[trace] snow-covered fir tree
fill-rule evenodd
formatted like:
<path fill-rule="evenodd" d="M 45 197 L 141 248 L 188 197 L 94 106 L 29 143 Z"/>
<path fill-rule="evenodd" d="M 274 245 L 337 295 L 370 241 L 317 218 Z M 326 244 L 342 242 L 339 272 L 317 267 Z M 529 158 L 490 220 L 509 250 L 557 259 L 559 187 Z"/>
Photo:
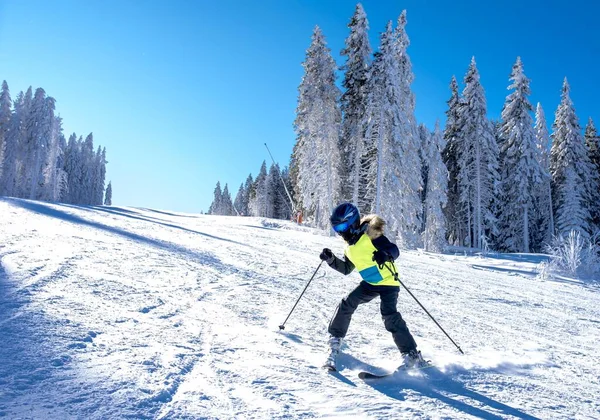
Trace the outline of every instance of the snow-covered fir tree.
<path fill-rule="evenodd" d="M 394 32 L 394 40 L 393 47 L 398 65 L 398 70 L 400 94 L 399 98 L 401 124 L 396 127 L 400 145 L 399 164 L 397 171 L 401 187 L 399 196 L 401 207 L 400 212 L 399 237 L 402 245 L 409 248 L 413 248 L 418 245 L 420 238 L 420 221 L 422 205 L 420 194 L 422 189 L 421 164 L 418 153 L 420 146 L 418 131 L 415 115 L 415 98 L 411 88 L 414 77 L 412 66 L 407 50 L 410 43 L 406 30 L 407 18 L 406 10 L 403 10 L 398 19 L 397 26 Z"/>
<path fill-rule="evenodd" d="M 425 198 L 425 214 L 424 247 L 426 251 L 438 252 L 442 252 L 445 248 L 447 244 L 446 239 L 446 221 L 443 209 L 447 202 L 448 171 L 442 159 L 442 152 L 444 148 L 443 137 L 437 122 L 433 134 L 429 138 L 424 156 L 426 160 L 428 169 L 427 174 L 427 188 Z"/>
<path fill-rule="evenodd" d="M 253 178 L 251 174 L 249 174 L 244 184 L 244 193 L 240 209 L 237 209 L 240 211 L 241 215 L 246 216 L 250 215 L 250 211 L 249 207 L 250 197 L 253 193 L 254 187 L 254 182 Z"/>
<path fill-rule="evenodd" d="M 535 195 L 544 177 L 543 171 L 537 158 L 536 140 L 531 113 L 533 108 L 527 97 L 530 93 L 529 80 L 525 74 L 521 60 L 519 56 L 513 66 L 508 89 L 514 90 L 507 97 L 501 115 L 502 120 L 501 129 L 503 142 L 500 153 L 503 157 L 500 174 L 501 188 L 500 224 L 502 228 L 498 243 L 503 250 L 514 252 L 530 252 L 531 235 L 532 231 L 531 227 L 535 214 Z"/>
<path fill-rule="evenodd" d="M 381 36 L 380 47 L 371 68 L 368 85 L 367 106 L 363 122 L 366 134 L 368 179 L 366 196 L 373 202 L 370 211 L 379 213 L 388 221 L 391 235 L 396 235 L 398 244 L 404 248 L 414 248 L 420 240 L 422 205 L 420 194 L 422 186 L 420 158 L 418 154 L 419 142 L 418 130 L 414 116 L 414 98 L 409 86 L 413 78 L 410 61 L 406 51 L 409 41 L 405 31 L 406 15 L 404 11 L 399 18 L 397 29 L 393 31 L 391 22 L 388 23 L 386 30 Z"/>
<path fill-rule="evenodd" d="M 93 178 L 91 187 L 92 189 L 92 205 L 102 205 L 105 187 L 106 165 L 106 151 L 99 146 L 98 147 L 96 153 L 92 162 L 93 172 L 94 177 Z"/>
<path fill-rule="evenodd" d="M 281 176 L 283 181 L 281 192 L 281 196 L 284 203 L 282 207 L 282 213 L 278 217 L 282 219 L 289 219 L 291 218 L 295 208 L 295 201 L 296 199 L 293 193 L 290 176 L 290 167 L 285 167 L 281 172 Z"/>
<path fill-rule="evenodd" d="M 460 136 L 458 154 L 459 176 L 459 213 L 463 219 L 466 226 L 466 237 L 461 241 L 464 245 L 480 248 L 487 242 L 487 238 L 497 235 L 496 218 L 493 207 L 493 198 L 497 194 L 498 172 L 498 149 L 493 126 L 487 117 L 487 106 L 484 92 L 474 57 L 464 80 L 465 86 L 459 111 L 459 130 Z"/>
<path fill-rule="evenodd" d="M 540 103 L 537 103 L 535 118 L 536 152 L 536 156 L 543 173 L 542 181 L 536 188 L 534 204 L 534 218 L 532 236 L 533 251 L 543 251 L 550 242 L 554 233 L 554 216 L 552 206 L 551 177 L 549 172 L 550 168 L 550 152 L 551 142 L 544 111 Z"/>
<path fill-rule="evenodd" d="M 0 138 L 2 145 L 2 156 L 0 164 L 0 195 L 5 195 L 47 201 L 60 201 L 74 204 L 93 205 L 102 204 L 104 193 L 104 179 L 106 171 L 106 150 L 99 147 L 96 154 L 93 150 L 93 138 L 89 135 L 84 148 L 82 139 L 77 140 L 76 135 L 71 136 L 68 144 L 62 133 L 62 119 L 55 114 L 55 99 L 47 95 L 43 88 L 37 88 L 34 96 L 31 86 L 25 93 L 20 92 L 14 102 L 14 110 L 10 108 L 10 95 L 5 81 L 0 96 Z"/>
<path fill-rule="evenodd" d="M 299 178 L 299 167 L 300 159 L 301 143 L 303 144 L 302 138 L 297 131 L 297 136 L 296 141 L 293 147 L 292 153 L 290 158 L 289 169 L 289 180 L 291 187 L 290 191 L 294 198 L 295 210 L 299 210 L 305 208 L 302 199 L 300 183 Z"/>
<path fill-rule="evenodd" d="M 344 91 L 341 97 L 341 110 L 343 114 L 342 132 L 340 140 L 340 148 L 342 155 L 341 175 L 342 185 L 341 196 L 346 201 L 352 201 L 364 213 L 372 204 L 365 201 L 365 188 L 367 183 L 364 164 L 366 152 L 364 142 L 364 134 L 361 121 L 365 112 L 368 74 L 371 58 L 371 48 L 368 36 L 368 21 L 363 6 L 359 3 L 349 24 L 350 33 L 345 42 L 345 47 L 342 51 L 342 55 L 347 57 L 343 67 L 344 77 L 342 84 Z"/>
<path fill-rule="evenodd" d="M 80 185 L 78 182 L 77 173 L 79 166 L 80 151 L 76 133 L 72 133 L 69 137 L 64 156 L 63 167 L 67 175 L 67 191 L 64 199 L 65 203 L 76 204 L 76 192 Z"/>
<path fill-rule="evenodd" d="M 425 215 L 426 211 L 425 199 L 427 191 L 428 174 L 429 166 L 429 151 L 432 135 L 424 124 L 420 124 L 418 127 L 419 139 L 419 145 L 418 152 L 421 168 L 421 174 L 422 190 L 420 195 L 423 208 L 420 218 L 421 218 L 421 232 L 424 232 L 425 228 L 426 219 Z"/>
<path fill-rule="evenodd" d="M 244 215 L 243 214 L 241 210 L 243 206 L 243 202 L 245 193 L 244 184 L 242 183 L 239 188 L 235 198 L 233 202 L 233 206 L 235 214 L 240 216 Z"/>
<path fill-rule="evenodd" d="M 50 139 L 49 150 L 47 154 L 47 160 L 44 166 L 44 184 L 41 198 L 46 201 L 58 202 L 64 196 L 67 190 L 67 175 L 63 167 L 63 156 L 66 146 L 66 142 L 62 133 L 62 119 L 59 117 L 54 117 Z"/>
<path fill-rule="evenodd" d="M 329 215 L 340 198 L 340 174 L 341 158 L 339 144 L 339 137 L 341 114 L 338 101 L 341 93 L 336 85 L 336 65 L 326 44 L 325 39 L 319 27 L 316 27 L 313 33 L 311 45 L 307 51 L 303 65 L 305 74 L 299 87 L 299 95 L 296 113 L 295 128 L 297 135 L 296 159 L 299 194 L 302 198 L 305 214 L 313 218 L 317 227 L 324 229 L 329 227 Z"/>
<path fill-rule="evenodd" d="M 231 198 L 231 195 L 227 184 L 226 183 L 223 189 L 221 199 L 221 205 L 220 212 L 219 214 L 228 216 L 234 214 L 233 206 Z"/>
<path fill-rule="evenodd" d="M 589 226 L 589 212 L 584 203 L 585 188 L 581 183 L 581 179 L 573 165 L 567 165 L 562 172 L 562 178 L 561 182 L 555 185 L 555 190 L 556 202 L 558 203 L 556 211 L 556 221 L 557 231 L 559 235 L 564 236 L 568 235 L 571 231 L 579 232 L 584 237 L 589 237 L 585 229 Z"/>
<path fill-rule="evenodd" d="M 446 228 L 447 238 L 450 244 L 459 245 L 459 241 L 466 236 L 463 221 L 460 210 L 459 174 L 458 155 L 460 150 L 462 150 L 460 142 L 461 138 L 459 134 L 459 110 L 460 104 L 459 87 L 455 76 L 453 76 L 450 83 L 451 97 L 447 102 L 448 108 L 446 111 L 446 123 L 444 131 L 444 136 L 445 146 L 442 153 L 442 157 L 449 173 L 448 192 L 448 199 L 447 204 L 444 210 L 446 218 L 447 227 Z"/>
<path fill-rule="evenodd" d="M 590 162 L 591 162 L 595 169 L 593 176 L 597 179 L 600 179 L 600 137 L 598 134 L 592 118 L 590 117 L 587 124 L 584 137 Z M 591 213 L 593 225 L 592 234 L 596 231 L 600 230 L 600 197 L 598 197 L 599 191 L 598 194 L 592 196 L 591 209 Z"/>
<path fill-rule="evenodd" d="M 254 181 L 252 191 L 249 202 L 250 215 L 257 217 L 265 217 L 267 204 L 267 175 L 266 162 L 263 160 L 259 173 Z"/>
<path fill-rule="evenodd" d="M 112 206 L 112 185 L 110 181 L 109 181 L 105 194 L 104 205 L 108 206 Z"/>
<path fill-rule="evenodd" d="M 24 136 L 21 143 L 21 151 L 19 185 L 21 192 L 21 197 L 32 199 L 38 199 L 38 191 L 40 186 L 44 184 L 43 175 L 44 165 L 48 148 L 49 133 L 51 128 L 48 124 L 47 112 L 49 104 L 53 109 L 54 102 L 47 104 L 45 89 L 37 88 L 32 99 L 30 99 L 31 89 L 29 89 L 26 95 L 26 101 L 25 128 Z"/>
<path fill-rule="evenodd" d="M 398 63 L 394 58 L 392 22 L 388 22 L 385 32 L 381 34 L 379 50 L 375 54 L 375 58 L 370 70 L 366 110 L 363 120 L 365 131 L 365 136 L 369 158 L 366 163 L 367 171 L 367 190 L 366 197 L 371 201 L 371 205 L 366 212 L 375 212 L 384 217 L 396 232 L 400 223 L 399 216 L 400 210 L 398 193 L 401 188 L 397 173 L 400 152 L 398 126 L 402 124 L 400 111 L 399 100 L 401 93 L 398 84 Z"/>
<path fill-rule="evenodd" d="M 595 169 L 589 159 L 583 139 L 580 127 L 570 95 L 570 89 L 567 79 L 565 78 L 562 91 L 561 102 L 556 111 L 552 137 L 553 141 L 550 156 L 550 170 L 552 177 L 552 190 L 554 211 L 556 218 L 556 232 L 560 235 L 567 235 L 572 229 L 578 232 L 585 238 L 589 238 L 591 231 L 591 214 L 589 206 L 590 200 L 593 195 L 594 180 L 593 173 Z"/>
<path fill-rule="evenodd" d="M 278 165 L 272 164 L 269 169 L 266 180 L 266 198 L 265 213 L 265 217 L 272 218 L 276 218 L 276 204 L 278 192 L 278 185 L 280 184 L 279 177 L 279 170 Z"/>
<path fill-rule="evenodd" d="M 21 150 L 20 142 L 23 131 L 23 112 L 25 97 L 22 91 L 15 101 L 15 108 L 9 122 L 9 129 L 4 139 L 4 155 L 2 176 L 0 178 L 0 195 L 13 196 L 19 196 L 19 182 Z"/>
<path fill-rule="evenodd" d="M 90 133 L 85 139 L 82 145 L 82 159 L 83 167 L 81 170 L 83 174 L 82 181 L 83 188 L 81 192 L 83 194 L 80 198 L 81 203 L 94 203 L 94 187 L 96 180 L 96 173 L 95 169 L 96 153 L 94 149 L 93 133 Z"/>
<path fill-rule="evenodd" d="M 283 182 L 285 182 L 284 174 L 280 169 L 278 164 L 273 164 L 270 169 L 268 176 L 269 194 L 269 204 L 271 208 L 268 212 L 267 218 L 268 217 L 279 219 L 287 219 L 291 213 L 291 208 Z"/>
<path fill-rule="evenodd" d="M 7 82 L 3 81 L 0 93 L 0 194 L 2 194 L 2 185 L 1 183 L 3 170 L 5 163 L 5 151 L 7 147 L 7 142 L 6 138 L 10 130 L 10 125 L 9 125 L 12 114 L 11 105 L 11 100 L 9 88 Z"/>
<path fill-rule="evenodd" d="M 222 195 L 223 195 L 220 183 L 220 181 L 217 181 L 216 187 L 215 187 L 213 195 L 213 200 L 208 210 L 208 214 L 215 215 L 220 215 L 222 210 Z"/>

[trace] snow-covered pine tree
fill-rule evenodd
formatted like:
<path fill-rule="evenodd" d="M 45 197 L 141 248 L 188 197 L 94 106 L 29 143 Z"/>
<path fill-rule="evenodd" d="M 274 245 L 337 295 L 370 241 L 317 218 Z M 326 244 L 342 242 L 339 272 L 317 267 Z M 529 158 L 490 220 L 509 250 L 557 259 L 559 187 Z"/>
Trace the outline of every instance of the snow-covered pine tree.
<path fill-rule="evenodd" d="M 395 135 L 399 143 L 399 164 L 396 168 L 396 175 L 399 179 L 400 189 L 399 200 L 400 208 L 397 214 L 399 218 L 398 230 L 400 242 L 404 247 L 413 248 L 417 246 L 421 237 L 420 233 L 422 205 L 420 194 L 422 189 L 421 164 L 418 153 L 420 145 L 417 125 L 415 115 L 415 98 L 411 88 L 414 77 L 412 66 L 407 50 L 410 43 L 406 30 L 407 18 L 406 10 L 403 10 L 398 19 L 397 27 L 394 32 L 394 41 L 392 45 L 394 57 L 398 64 L 398 77 L 399 95 L 396 100 L 400 107 L 400 124 L 394 126 Z"/>
<path fill-rule="evenodd" d="M 239 215 L 239 216 L 243 215 L 241 210 L 239 210 L 243 208 L 243 202 L 245 193 L 244 184 L 242 183 L 239 188 L 235 198 L 233 202 L 233 206 L 235 215 Z"/>
<path fill-rule="evenodd" d="M 54 116 L 50 138 L 49 149 L 47 155 L 47 159 L 44 165 L 44 184 L 40 198 L 45 201 L 50 201 L 55 202 L 60 201 L 60 199 L 66 189 L 66 174 L 63 168 L 63 160 L 62 158 L 64 151 L 63 145 L 64 141 L 64 137 L 62 134 L 62 118 Z"/>
<path fill-rule="evenodd" d="M 38 199 L 38 192 L 40 187 L 44 182 L 43 172 L 48 150 L 48 142 L 50 135 L 51 125 L 47 124 L 49 119 L 46 116 L 49 106 L 53 109 L 54 101 L 47 103 L 45 89 L 37 88 L 34 96 L 30 103 L 29 110 L 25 117 L 25 136 L 22 144 L 22 152 L 20 180 L 21 197 L 32 199 Z M 26 102 L 31 91 L 30 87 L 26 96 Z"/>
<path fill-rule="evenodd" d="M 290 192 L 294 198 L 294 202 L 296 206 L 296 210 L 300 210 L 305 208 L 302 199 L 299 177 L 299 168 L 301 151 L 304 141 L 305 133 L 301 131 L 299 126 L 296 124 L 300 121 L 297 116 L 295 123 L 296 133 L 296 141 L 294 145 L 290 159 L 289 170 L 289 179 L 291 187 Z"/>
<path fill-rule="evenodd" d="M 108 206 L 112 206 L 112 186 L 111 181 L 109 181 L 105 194 L 104 205 Z"/>
<path fill-rule="evenodd" d="M 349 25 L 350 33 L 341 54 L 347 57 L 345 65 L 341 69 L 345 72 L 342 84 L 344 91 L 341 97 L 341 110 L 343 114 L 342 133 L 340 139 L 340 146 L 342 161 L 340 168 L 340 176 L 342 183 L 341 196 L 346 201 L 352 201 L 364 213 L 372 204 L 364 201 L 365 195 L 364 189 L 367 183 L 363 162 L 365 158 L 364 135 L 362 128 L 361 121 L 365 112 L 368 74 L 371 57 L 371 48 L 368 36 L 369 27 L 367 17 L 362 5 L 358 3 Z"/>
<path fill-rule="evenodd" d="M 402 83 L 400 64 L 407 61 L 398 50 L 402 38 L 405 34 L 402 29 L 399 33 L 393 31 L 391 22 L 387 23 L 386 31 L 382 33 L 379 50 L 376 54 L 369 77 L 366 113 L 363 120 L 368 159 L 365 163 L 368 170 L 367 197 L 373 202 L 370 211 L 382 215 L 390 227 L 390 234 L 398 237 L 397 242 L 402 248 L 410 248 L 416 245 L 419 226 L 419 217 L 422 211 L 419 189 L 414 187 L 411 181 L 414 177 L 420 186 L 421 168 L 416 147 L 411 150 L 411 143 L 417 141 L 418 133 L 410 127 L 411 122 L 406 113 L 406 84 Z M 411 170 L 417 172 L 406 179 L 401 179 L 409 169 L 401 165 L 411 165 Z"/>
<path fill-rule="evenodd" d="M 444 136 L 445 146 L 442 153 L 442 157 L 449 173 L 448 184 L 448 201 L 444 211 L 446 218 L 446 230 L 448 242 L 454 245 L 459 245 L 461 239 L 465 237 L 465 227 L 462 222 L 464 220 L 460 216 L 459 167 L 458 162 L 459 158 L 459 154 L 462 149 L 460 142 L 461 138 L 459 134 L 459 110 L 460 104 L 459 87 L 455 76 L 453 76 L 450 83 L 451 97 L 447 102 L 448 106 L 446 113 L 446 123 L 444 131 Z"/>
<path fill-rule="evenodd" d="M 246 216 L 250 216 L 250 206 L 249 208 L 250 196 L 253 194 L 254 184 L 253 178 L 251 174 L 249 174 L 245 182 L 244 187 L 244 193 L 241 206 L 238 210 L 240 211 L 241 215 Z"/>
<path fill-rule="evenodd" d="M 229 191 L 228 186 L 226 183 L 224 189 L 223 187 L 221 202 L 221 215 L 229 216 L 234 215 L 233 204 L 232 205 L 231 195 Z"/>
<path fill-rule="evenodd" d="M 259 173 L 255 179 L 253 186 L 252 193 L 249 204 L 250 210 L 250 215 L 257 217 L 265 217 L 266 212 L 267 198 L 267 188 L 266 184 L 267 176 L 266 162 L 263 160 Z"/>
<path fill-rule="evenodd" d="M 291 184 L 290 177 L 290 172 L 289 168 L 285 167 L 281 172 L 281 177 L 283 181 L 283 184 L 279 183 L 279 192 L 278 196 L 280 199 L 279 212 L 276 217 L 287 220 L 291 218 L 292 214 L 292 205 L 289 201 L 284 185 L 287 187 L 287 190 L 290 194 L 293 201 L 295 198 Z"/>
<path fill-rule="evenodd" d="M 597 172 L 600 174 L 600 136 L 598 136 L 598 133 L 594 123 L 591 117 L 590 117 L 586 126 L 585 135 L 585 142 L 588 149 L 588 153 L 590 160 L 596 167 Z"/>
<path fill-rule="evenodd" d="M 446 222 L 443 209 L 447 202 L 448 171 L 442 159 L 443 141 L 443 137 L 439 127 L 439 123 L 436 123 L 435 129 L 433 135 L 429 136 L 425 156 L 428 168 L 427 175 L 427 189 L 425 197 L 425 210 L 426 220 L 424 234 L 424 246 L 426 251 L 438 252 L 442 252 L 447 245 L 445 228 Z"/>
<path fill-rule="evenodd" d="M 80 183 L 78 183 L 77 172 L 79 165 L 80 152 L 79 147 L 80 146 L 75 133 L 72 133 L 69 137 L 64 158 L 64 170 L 67 175 L 67 191 L 64 200 L 66 203 L 75 204 L 78 193 L 78 189 L 80 188 Z"/>
<path fill-rule="evenodd" d="M 78 204 L 86 205 L 90 205 L 94 204 L 94 186 L 96 182 L 96 171 L 94 171 L 95 156 L 93 140 L 93 133 L 90 133 L 83 142 L 81 149 L 82 154 L 81 158 L 81 162 L 83 166 L 81 169 L 82 173 L 82 186 L 81 195 Z"/>
<path fill-rule="evenodd" d="M 525 75 L 521 59 L 518 57 L 512 69 L 510 79 L 511 83 L 508 88 L 514 91 L 507 96 L 501 115 L 502 120 L 501 129 L 503 143 L 500 153 L 503 157 L 500 175 L 502 204 L 500 206 L 500 221 L 502 228 L 498 242 L 501 248 L 510 252 L 530 252 L 531 232 L 532 222 L 535 216 L 534 207 L 535 194 L 543 179 L 543 171 L 537 158 L 536 141 L 532 118 L 530 113 L 533 108 L 527 97 L 530 93 L 529 80 Z"/>
<path fill-rule="evenodd" d="M 428 174 L 429 166 L 429 151 L 432 134 L 423 123 L 418 126 L 419 140 L 419 145 L 418 152 L 421 169 L 421 174 L 422 190 L 420 196 L 423 210 L 420 216 L 422 222 L 421 225 L 421 232 L 424 232 L 426 220 L 426 210 L 425 199 L 427 191 Z"/>
<path fill-rule="evenodd" d="M 272 164 L 267 178 L 268 192 L 268 208 L 267 217 L 282 219 L 288 218 L 290 214 L 290 205 L 282 180 L 285 182 L 284 174 L 281 172 L 278 164 Z"/>
<path fill-rule="evenodd" d="M 572 230 L 579 232 L 583 238 L 589 238 L 591 217 L 588 205 L 590 199 L 593 195 L 591 191 L 594 184 L 592 175 L 594 168 L 589 159 L 582 136 L 580 127 L 570 95 L 570 89 L 567 79 L 565 78 L 562 91 L 561 102 L 556 111 L 552 137 L 553 141 L 550 156 L 550 170 L 552 177 L 552 191 L 554 212 L 556 216 L 556 232 L 560 235 L 566 235 Z"/>
<path fill-rule="evenodd" d="M 106 148 L 103 146 L 101 154 L 99 157 L 99 176 L 97 180 L 98 201 L 98 205 L 102 205 L 103 201 L 104 192 L 104 188 L 106 175 L 106 164 L 108 163 L 106 159 Z"/>
<path fill-rule="evenodd" d="M 537 103 L 535 119 L 536 117 L 535 129 L 537 153 L 536 156 L 543 173 L 543 177 L 540 184 L 537 186 L 534 204 L 534 213 L 535 217 L 533 226 L 532 239 L 532 246 L 534 251 L 543 251 L 546 244 L 549 244 L 554 233 L 554 216 L 552 206 L 552 201 L 550 167 L 550 149 L 551 143 L 544 111 L 540 103 Z"/>
<path fill-rule="evenodd" d="M 590 116 L 585 132 L 585 142 L 589 159 L 595 168 L 594 175 L 595 179 L 600 179 L 600 137 L 598 134 L 592 118 Z M 592 234 L 596 231 L 600 230 L 600 197 L 598 196 L 600 193 L 600 185 L 595 196 L 592 197 L 591 206 L 591 213 L 593 225 Z"/>
<path fill-rule="evenodd" d="M 340 171 L 341 159 L 339 145 L 339 132 L 341 120 L 341 114 L 338 103 L 340 92 L 335 83 L 336 77 L 336 65 L 326 44 L 325 39 L 318 25 L 313 32 L 311 45 L 307 51 L 303 65 L 305 72 L 299 88 L 299 95 L 295 125 L 298 145 L 297 152 L 298 185 L 302 202 L 308 216 L 312 216 L 317 227 L 324 229 L 329 228 L 329 215 L 340 198 Z"/>
<path fill-rule="evenodd" d="M 10 119 L 9 126 L 10 128 L 5 137 L 3 173 L 0 179 L 0 195 L 13 196 L 18 196 L 20 188 L 19 183 L 20 166 L 19 161 L 22 156 L 21 151 L 21 136 L 23 132 L 23 123 L 25 100 L 24 92 L 20 92 L 17 97 L 14 103 L 15 108 Z"/>
<path fill-rule="evenodd" d="M 398 127 L 401 123 L 401 117 L 399 101 L 401 94 L 398 84 L 398 63 L 394 58 L 392 22 L 388 22 L 385 32 L 381 33 L 379 51 L 375 53 L 375 57 L 370 70 L 367 92 L 367 101 L 365 114 L 363 120 L 366 147 L 368 159 L 365 163 L 367 170 L 367 177 L 366 196 L 372 204 L 367 212 L 375 212 L 381 215 L 393 229 L 392 233 L 396 235 L 399 227 L 402 223 L 399 217 L 400 209 L 398 192 L 401 188 L 399 180 L 396 174 L 397 168 L 400 164 L 399 159 L 400 152 Z"/>
<path fill-rule="evenodd" d="M 33 97 L 32 87 L 30 86 L 23 96 L 19 108 L 15 103 L 15 108 L 19 113 L 18 153 L 17 162 L 17 177 L 15 191 L 15 195 L 19 197 L 27 197 L 27 188 L 29 185 L 27 182 L 30 170 L 27 163 L 30 159 L 30 140 L 29 135 L 33 123 L 31 118 Z"/>
<path fill-rule="evenodd" d="M 222 192 L 221 188 L 220 183 L 218 180 L 215 188 L 214 191 L 214 196 L 213 201 L 210 206 L 208 212 L 208 214 L 215 215 L 219 215 L 223 213 L 221 213 L 222 205 Z"/>
<path fill-rule="evenodd" d="M 276 211 L 278 188 L 279 183 L 280 185 L 279 174 L 279 168 L 276 164 L 271 164 L 266 180 L 266 198 L 265 213 L 265 217 L 272 218 L 276 218 Z"/>
<path fill-rule="evenodd" d="M 5 160 L 4 158 L 7 142 L 6 138 L 9 132 L 10 127 L 9 123 L 12 115 L 11 106 L 12 101 L 11 100 L 9 88 L 7 82 L 3 80 L 0 96 L 0 180 L 1 182 Z M 0 182 L 0 196 L 2 193 L 2 185 Z"/>
<path fill-rule="evenodd" d="M 585 194 L 585 188 L 581 183 L 581 179 L 573 165 L 567 165 L 562 172 L 563 176 L 561 183 L 557 183 L 555 187 L 555 194 L 558 205 L 556 211 L 556 221 L 557 231 L 559 235 L 564 236 L 568 235 L 571 231 L 579 232 L 582 237 L 589 237 L 584 227 L 589 226 L 589 212 L 583 203 L 584 199 L 582 195 Z"/>
<path fill-rule="evenodd" d="M 459 116 L 460 150 L 458 154 L 460 203 L 460 212 L 465 221 L 467 229 L 467 236 L 462 241 L 465 245 L 480 248 L 484 245 L 486 238 L 497 234 L 496 219 L 492 206 L 493 198 L 497 194 L 498 172 L 498 148 L 494 134 L 494 129 L 487 117 L 487 108 L 484 90 L 480 82 L 480 77 L 473 57 L 464 81 L 463 99 L 459 108 Z"/>
<path fill-rule="evenodd" d="M 91 163 L 91 169 L 94 174 L 91 187 L 91 196 L 92 200 L 90 204 L 95 205 L 102 205 L 104 194 L 105 186 L 106 164 L 106 150 L 98 146 L 97 150 Z"/>

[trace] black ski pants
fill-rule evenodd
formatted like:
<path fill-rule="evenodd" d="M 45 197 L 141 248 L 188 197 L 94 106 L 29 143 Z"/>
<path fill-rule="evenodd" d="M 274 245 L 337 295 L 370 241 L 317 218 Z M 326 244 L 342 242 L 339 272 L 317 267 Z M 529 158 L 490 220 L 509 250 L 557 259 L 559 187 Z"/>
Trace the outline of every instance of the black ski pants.
<path fill-rule="evenodd" d="M 339 337 L 345 337 L 353 314 L 359 305 L 369 302 L 379 295 L 380 298 L 380 307 L 382 316 L 386 330 L 392 333 L 395 344 L 402 353 L 406 353 L 417 348 L 416 343 L 400 314 L 396 309 L 399 290 L 398 286 L 378 286 L 362 281 L 348 296 L 341 301 L 337 308 L 333 318 L 329 326 L 328 331 L 332 336 Z"/>

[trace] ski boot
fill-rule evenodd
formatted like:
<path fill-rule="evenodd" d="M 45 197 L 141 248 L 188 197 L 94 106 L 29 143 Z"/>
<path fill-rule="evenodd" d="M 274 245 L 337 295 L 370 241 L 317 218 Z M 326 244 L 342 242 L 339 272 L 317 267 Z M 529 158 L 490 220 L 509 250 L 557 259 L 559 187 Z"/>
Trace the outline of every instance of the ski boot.
<path fill-rule="evenodd" d="M 336 371 L 336 359 L 341 347 L 342 343 L 342 337 L 337 337 L 331 336 L 329 339 L 330 353 L 325 362 L 323 368 L 329 371 Z"/>

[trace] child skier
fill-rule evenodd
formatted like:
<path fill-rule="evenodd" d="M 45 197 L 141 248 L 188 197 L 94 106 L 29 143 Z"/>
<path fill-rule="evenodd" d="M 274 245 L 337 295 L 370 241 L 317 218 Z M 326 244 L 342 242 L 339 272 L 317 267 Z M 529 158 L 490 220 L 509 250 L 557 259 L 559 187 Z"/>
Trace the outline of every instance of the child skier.
<path fill-rule="evenodd" d="M 384 220 L 376 215 L 368 215 L 361 219 L 357 208 L 349 203 L 341 203 L 331 214 L 330 221 L 335 232 L 339 234 L 347 244 L 343 260 L 335 256 L 330 249 L 324 248 L 319 257 L 342 274 L 347 275 L 356 268 L 361 275 L 362 281 L 346 298 L 342 299 L 328 328 L 331 352 L 324 367 L 335 371 L 335 360 L 347 331 L 353 314 L 359 305 L 370 301 L 379 295 L 381 302 L 381 313 L 386 330 L 391 332 L 395 343 L 402 355 L 404 367 L 426 366 L 414 339 L 396 308 L 399 290 L 399 283 L 391 272 L 397 272 L 393 261 L 399 256 L 398 247 L 383 234 Z"/>

